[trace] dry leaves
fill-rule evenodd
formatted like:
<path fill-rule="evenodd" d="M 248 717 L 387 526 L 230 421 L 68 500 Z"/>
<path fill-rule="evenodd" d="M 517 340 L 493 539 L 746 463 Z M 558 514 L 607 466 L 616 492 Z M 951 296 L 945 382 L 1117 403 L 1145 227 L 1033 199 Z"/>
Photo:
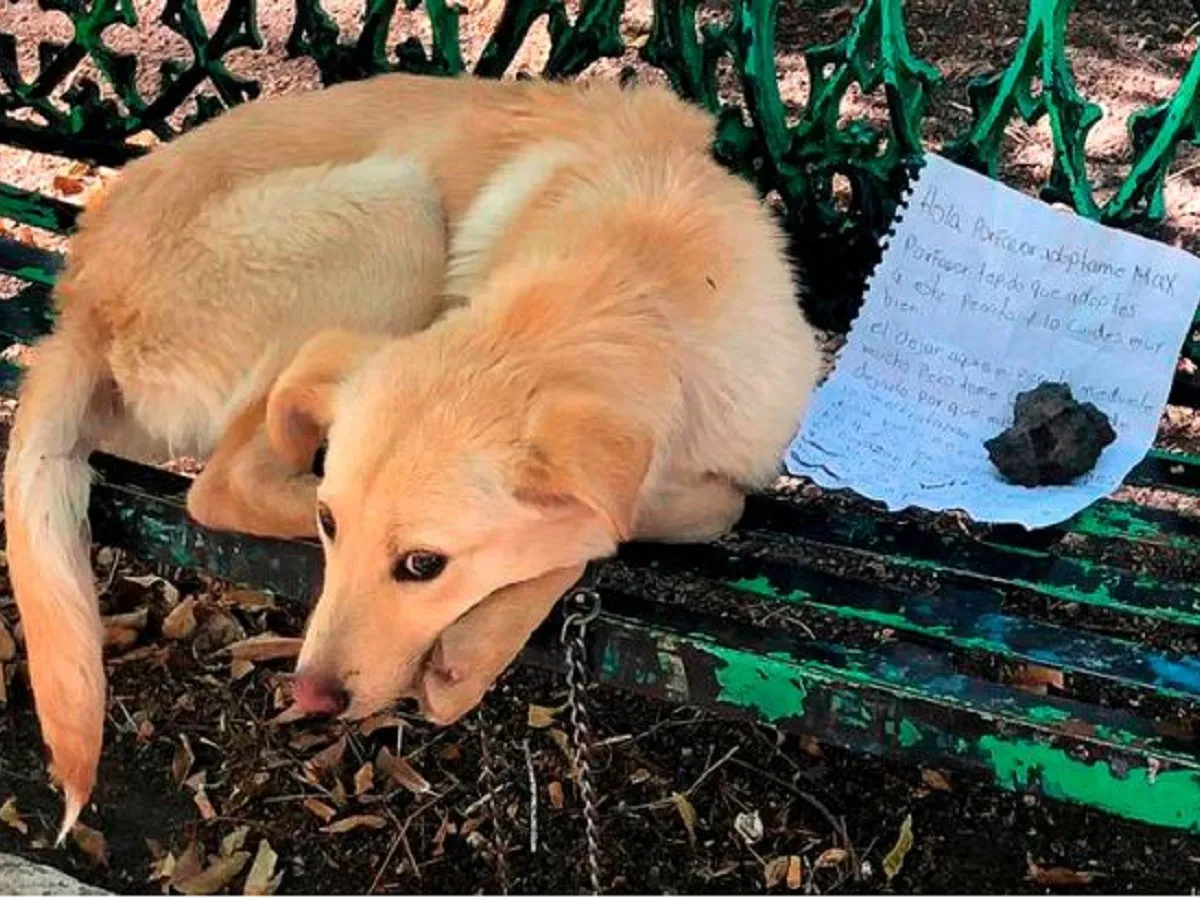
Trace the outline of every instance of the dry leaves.
<path fill-rule="evenodd" d="M 553 781 L 549 783 L 547 788 L 550 806 L 554 809 L 561 809 L 564 804 L 564 792 L 561 783 L 557 781 Z"/>
<path fill-rule="evenodd" d="M 21 817 L 18 811 L 15 796 L 10 796 L 0 808 L 0 822 L 18 831 L 23 835 L 28 835 L 28 825 Z"/>
<path fill-rule="evenodd" d="M 377 713 L 363 720 L 358 727 L 359 734 L 364 737 L 369 737 L 377 731 L 384 728 L 393 727 L 399 728 L 403 726 L 404 720 L 392 713 Z"/>
<path fill-rule="evenodd" d="M 161 591 L 167 605 L 173 607 L 179 602 L 179 591 L 175 586 L 161 577 L 154 575 L 146 575 L 144 576 L 126 576 L 122 580 L 145 588 L 158 587 Z"/>
<path fill-rule="evenodd" d="M 294 658 L 298 656 L 303 642 L 302 638 L 288 638 L 269 633 L 234 642 L 224 649 L 236 660 L 243 660 L 253 662 Z"/>
<path fill-rule="evenodd" d="M 549 728 L 554 723 L 556 715 L 560 709 L 530 704 L 528 708 L 527 722 L 529 727 L 537 729 Z"/>
<path fill-rule="evenodd" d="M 229 856 L 238 851 L 243 849 L 247 837 L 249 832 L 249 826 L 241 826 L 229 834 L 221 841 L 220 852 L 222 856 Z"/>
<path fill-rule="evenodd" d="M 336 816 L 336 809 L 315 798 L 306 798 L 303 803 L 304 808 L 327 824 Z"/>
<path fill-rule="evenodd" d="M 367 762 L 355 773 L 354 780 L 354 796 L 359 797 L 373 790 L 374 784 L 374 767 L 371 762 Z"/>
<path fill-rule="evenodd" d="M 1090 884 L 1096 877 L 1102 877 L 1100 873 L 1088 871 L 1078 871 L 1063 867 L 1043 867 L 1034 862 L 1033 857 L 1027 855 L 1028 873 L 1028 878 L 1039 885 L 1050 887 L 1066 887 Z"/>
<path fill-rule="evenodd" d="M 414 769 L 406 759 L 395 756 L 386 746 L 381 748 L 375 760 L 374 767 L 392 782 L 418 796 L 430 793 L 432 789 L 430 783 Z"/>
<path fill-rule="evenodd" d="M 85 188 L 84 183 L 78 178 L 72 177 L 65 175 L 55 175 L 52 181 L 52 187 L 54 191 L 59 193 L 64 196 L 74 196 L 83 192 Z"/>
<path fill-rule="evenodd" d="M 698 819 L 696 811 L 690 800 L 682 794 L 676 792 L 672 794 L 670 799 L 677 811 L 687 831 L 690 843 L 694 846 L 696 841 L 695 829 Z"/>
<path fill-rule="evenodd" d="M 1031 663 L 1017 666 L 1011 679 L 1012 683 L 1021 688 L 1033 693 L 1045 695 L 1050 688 L 1060 691 L 1065 689 L 1064 673 L 1062 671 Z"/>
<path fill-rule="evenodd" d="M 800 857 L 796 855 L 792 855 L 788 857 L 788 862 L 786 874 L 786 884 L 789 890 L 799 890 L 802 885 L 802 866 Z"/>
<path fill-rule="evenodd" d="M 941 791 L 948 791 L 952 789 L 946 776 L 937 770 L 929 769 L 922 769 L 921 774 L 923 784 L 931 789 Z"/>
<path fill-rule="evenodd" d="M 386 827 L 388 820 L 382 816 L 367 814 L 360 814 L 347 817 L 320 829 L 323 833 L 332 834 L 343 834 L 361 828 L 376 830 Z"/>
<path fill-rule="evenodd" d="M 256 669 L 254 663 L 243 659 L 233 659 L 230 665 L 230 676 L 233 681 L 240 681 Z"/>
<path fill-rule="evenodd" d="M 814 864 L 815 869 L 831 868 L 842 864 L 848 857 L 847 851 L 841 848 L 829 848 L 822 853 L 817 859 Z"/>
<path fill-rule="evenodd" d="M 276 877 L 275 870 L 279 858 L 265 838 L 259 844 L 255 857 L 245 881 L 243 891 L 243 895 L 261 896 L 274 894 L 282 879 L 282 875 Z"/>
<path fill-rule="evenodd" d="M 247 590 L 234 590 L 226 593 L 221 597 L 221 601 L 224 605 L 236 607 L 248 613 L 270 610 L 275 608 L 274 598 L 269 594 L 261 591 Z"/>
<path fill-rule="evenodd" d="M 245 851 L 239 851 L 230 855 L 217 858 L 209 867 L 186 879 L 172 881 L 172 886 L 181 893 L 187 895 L 210 895 L 221 891 L 240 874 L 250 859 L 250 854 Z"/>
<path fill-rule="evenodd" d="M 195 762 L 195 755 L 191 748 L 190 743 L 186 735 L 180 734 L 180 745 L 175 751 L 171 765 L 171 771 L 172 777 L 176 784 L 182 785 L 187 779 Z"/>
<path fill-rule="evenodd" d="M 889 884 L 901 870 L 906 856 L 913 846 L 912 817 L 909 813 L 902 823 L 896 843 L 883 861 L 883 868 Z"/>
<path fill-rule="evenodd" d="M 315 784 L 320 784 L 325 777 L 331 775 L 336 775 L 340 769 L 347 747 L 348 741 L 347 736 L 344 735 L 333 744 L 316 754 L 304 763 L 303 768 L 306 779 Z"/>
<path fill-rule="evenodd" d="M 74 842 L 93 865 L 108 867 L 108 848 L 106 839 L 101 832 L 78 821 L 72 828 L 71 837 Z"/>
<path fill-rule="evenodd" d="M 737 833 L 747 844 L 752 845 L 762 839 L 764 833 L 764 829 L 761 817 L 757 810 L 739 813 L 734 819 L 734 828 Z"/>
<path fill-rule="evenodd" d="M 189 638 L 194 632 L 197 626 L 195 611 L 196 599 L 189 597 L 174 607 L 164 620 L 162 626 L 162 633 L 165 638 L 172 640 L 181 640 Z"/>
<path fill-rule="evenodd" d="M 772 859 L 765 863 L 764 868 L 764 884 L 767 889 L 773 889 L 783 882 L 787 874 L 789 867 L 789 857 L 784 856 L 780 856 Z"/>

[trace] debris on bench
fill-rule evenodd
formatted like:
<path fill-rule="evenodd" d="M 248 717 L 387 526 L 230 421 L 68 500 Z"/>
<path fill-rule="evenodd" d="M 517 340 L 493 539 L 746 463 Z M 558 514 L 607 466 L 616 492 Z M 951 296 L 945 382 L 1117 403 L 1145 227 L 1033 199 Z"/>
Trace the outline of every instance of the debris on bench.
<path fill-rule="evenodd" d="M 1080 403 L 1074 399 L 1070 386 L 1062 383 L 1043 382 L 1031 390 L 1018 394 L 1015 401 L 1013 425 L 984 444 L 992 462 L 1007 481 L 1028 487 L 1068 484 L 1093 469 L 1104 449 L 1117 438 L 1107 416 L 1092 403 Z"/>

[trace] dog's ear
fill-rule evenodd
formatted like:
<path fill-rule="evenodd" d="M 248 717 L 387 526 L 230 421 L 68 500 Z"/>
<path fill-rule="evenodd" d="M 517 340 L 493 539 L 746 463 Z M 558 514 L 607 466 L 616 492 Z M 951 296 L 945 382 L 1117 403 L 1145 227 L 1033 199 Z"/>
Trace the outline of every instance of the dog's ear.
<path fill-rule="evenodd" d="M 308 341 L 276 381 L 268 398 L 266 420 L 267 434 L 274 451 L 298 471 L 308 471 L 333 419 L 336 390 L 344 378 L 385 342 L 386 338 L 336 330 L 320 332 Z"/>
<path fill-rule="evenodd" d="M 608 545 L 602 552 L 607 553 L 632 536 L 640 492 L 651 463 L 654 447 L 650 429 L 620 413 L 611 405 L 584 394 L 563 391 L 536 413 L 514 493 L 518 500 L 573 521 L 587 533 L 579 536 L 589 544 Z"/>

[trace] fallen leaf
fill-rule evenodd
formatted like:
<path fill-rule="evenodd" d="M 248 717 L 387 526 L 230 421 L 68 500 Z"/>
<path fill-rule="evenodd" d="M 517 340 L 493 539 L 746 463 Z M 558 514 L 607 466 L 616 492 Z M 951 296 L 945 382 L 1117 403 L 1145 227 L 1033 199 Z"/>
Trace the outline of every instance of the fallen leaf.
<path fill-rule="evenodd" d="M 734 823 L 735 830 L 746 843 L 751 845 L 762 839 L 764 831 L 761 817 L 757 810 L 739 813 L 735 818 Z"/>
<path fill-rule="evenodd" d="M 631 775 L 629 780 L 631 785 L 637 785 L 649 780 L 652 777 L 650 772 L 644 768 L 639 768 Z"/>
<path fill-rule="evenodd" d="M 0 663 L 5 663 L 10 662 L 15 658 L 17 649 L 15 640 L 12 635 L 3 619 L 0 619 Z"/>
<path fill-rule="evenodd" d="M 348 801 L 347 795 L 344 787 L 339 779 L 335 777 L 333 780 L 333 785 L 329 792 L 329 798 L 336 807 L 340 809 L 346 805 Z"/>
<path fill-rule="evenodd" d="M 230 665 L 230 676 L 233 681 L 239 681 L 251 673 L 256 668 L 253 662 L 243 659 L 233 659 Z"/>
<path fill-rule="evenodd" d="M 212 611 L 198 628 L 195 639 L 195 649 L 201 653 L 214 653 L 246 638 L 245 631 L 235 618 L 223 609 L 218 609 Z"/>
<path fill-rule="evenodd" d="M 102 622 L 105 627 L 111 627 L 127 629 L 138 631 L 145 629 L 148 621 L 148 606 L 142 606 L 137 610 L 128 613 L 116 614 L 103 617 Z"/>
<path fill-rule="evenodd" d="M 178 859 L 170 878 L 172 886 L 189 879 L 200 873 L 203 868 L 203 861 L 205 857 L 205 849 L 200 842 L 193 840 Z"/>
<path fill-rule="evenodd" d="M 18 810 L 15 796 L 10 796 L 0 808 L 0 822 L 18 831 L 23 835 L 28 835 L 28 825 L 20 816 Z"/>
<path fill-rule="evenodd" d="M 446 838 L 455 833 L 455 825 L 451 822 L 448 814 L 444 814 L 438 829 L 434 837 L 432 844 L 432 857 L 436 859 L 444 855 L 444 845 Z"/>
<path fill-rule="evenodd" d="M 1033 857 L 1027 854 L 1028 874 L 1029 879 L 1042 886 L 1053 887 L 1066 887 L 1090 884 L 1096 877 L 1101 877 L 1101 873 L 1086 871 L 1078 871 L 1059 866 L 1051 867 L 1043 867 L 1034 862 Z"/>
<path fill-rule="evenodd" d="M 697 815 L 694 806 L 683 794 L 676 792 L 671 795 L 671 800 L 678 812 L 688 833 L 689 841 L 694 847 L 695 844 L 695 828 L 697 821 Z"/>
<path fill-rule="evenodd" d="M 343 834 L 361 828 L 376 830 L 386 827 L 388 820 L 382 816 L 366 814 L 360 814 L 344 818 L 320 829 L 323 833 L 332 834 Z"/>
<path fill-rule="evenodd" d="M 195 762 L 195 756 L 191 748 L 190 743 L 186 735 L 180 734 L 180 744 L 174 754 L 171 765 L 171 774 L 176 784 L 182 785 L 187 779 Z"/>
<path fill-rule="evenodd" d="M 52 181 L 52 186 L 53 190 L 65 196 L 73 196 L 83 192 L 84 188 L 84 184 L 80 179 L 64 175 L 55 175 Z"/>
<path fill-rule="evenodd" d="M 814 864 L 814 869 L 821 869 L 835 867 L 843 863 L 848 857 L 847 851 L 841 848 L 829 848 L 822 853 L 817 859 Z"/>
<path fill-rule="evenodd" d="M 335 809 L 315 798 L 306 798 L 303 803 L 304 808 L 327 824 L 335 817 L 336 813 Z"/>
<path fill-rule="evenodd" d="M 266 839 L 260 841 L 253 863 L 244 883 L 243 894 L 258 896 L 274 894 L 273 880 L 278 857 Z"/>
<path fill-rule="evenodd" d="M 572 781 L 577 781 L 577 773 L 575 770 L 574 757 L 571 751 L 570 742 L 565 732 L 561 729 L 552 727 L 548 729 L 548 733 L 563 755 L 565 761 L 569 767 L 569 773 Z"/>
<path fill-rule="evenodd" d="M 439 760 L 452 762 L 461 759 L 462 752 L 461 747 L 457 744 L 450 744 L 440 749 L 438 754 Z"/>
<path fill-rule="evenodd" d="M 395 784 L 419 796 L 431 792 L 431 785 L 425 778 L 418 773 L 406 759 L 396 756 L 386 747 L 382 747 L 375 760 L 375 768 L 382 773 Z"/>
<path fill-rule="evenodd" d="M 548 794 L 551 807 L 555 809 L 562 809 L 564 801 L 564 795 L 563 788 L 560 782 L 556 781 L 551 781 L 548 786 Z"/>
<path fill-rule="evenodd" d="M 234 590 L 226 593 L 220 598 L 223 605 L 234 606 L 246 612 L 254 612 L 273 609 L 275 608 L 274 598 L 269 594 L 261 591 L 247 590 Z"/>
<path fill-rule="evenodd" d="M 234 852 L 242 850 L 249 833 L 249 826 L 241 826 L 229 834 L 221 841 L 220 850 L 220 855 L 225 856 L 231 856 Z"/>
<path fill-rule="evenodd" d="M 86 162 L 78 161 L 74 161 L 68 166 L 65 174 L 72 177 L 77 177 L 93 173 L 93 167 Z"/>
<path fill-rule="evenodd" d="M 177 860 L 173 853 L 168 852 L 152 864 L 150 874 L 147 880 L 152 882 L 170 879 L 173 877 L 177 868 Z"/>
<path fill-rule="evenodd" d="M 912 817 L 909 813 L 902 823 L 896 843 L 883 861 L 883 868 L 889 884 L 901 870 L 906 856 L 913 846 Z"/>
<path fill-rule="evenodd" d="M 365 762 L 354 775 L 354 796 L 360 797 L 373 789 L 374 785 L 374 765 L 370 762 Z"/>
<path fill-rule="evenodd" d="M 1055 669 L 1032 663 L 1026 663 L 1016 667 L 1012 677 L 1012 683 L 1030 692 L 1045 695 L 1049 687 L 1060 691 L 1065 689 L 1064 673 L 1060 670 Z"/>
<path fill-rule="evenodd" d="M 108 852 L 107 841 L 101 832 L 78 821 L 71 830 L 71 837 L 76 844 L 93 865 L 108 867 Z"/>
<path fill-rule="evenodd" d="M 527 722 L 529 727 L 537 729 L 547 728 L 554 723 L 558 709 L 554 708 L 530 704 L 528 708 Z"/>
<path fill-rule="evenodd" d="M 111 647 L 123 651 L 129 649 L 135 645 L 139 637 L 139 632 L 133 629 L 110 625 L 103 628 L 103 647 Z"/>
<path fill-rule="evenodd" d="M 306 761 L 303 766 L 305 775 L 310 781 L 319 784 L 323 779 L 331 774 L 335 775 L 341 766 L 347 746 L 347 737 L 344 735 L 335 742 Z"/>
<path fill-rule="evenodd" d="M 154 587 L 160 588 L 168 606 L 174 607 L 178 603 L 179 597 L 179 590 L 167 580 L 155 575 L 146 575 L 144 576 L 126 576 L 122 580 L 145 588 Z"/>
<path fill-rule="evenodd" d="M 268 633 L 237 641 L 226 647 L 225 651 L 231 654 L 234 659 L 258 662 L 279 659 L 294 658 L 298 656 L 303 642 L 302 638 L 289 638 Z"/>
<path fill-rule="evenodd" d="M 802 885 L 802 866 L 800 857 L 796 855 L 790 855 L 788 859 L 786 878 L 786 884 L 789 889 L 794 891 L 800 889 Z"/>
<path fill-rule="evenodd" d="M 182 640 L 192 636 L 197 626 L 195 611 L 196 602 L 194 598 L 189 597 L 174 607 L 162 622 L 162 633 L 165 638 L 172 640 Z"/>
<path fill-rule="evenodd" d="M 204 821 L 210 821 L 218 816 L 216 811 L 207 795 L 205 790 L 202 788 L 194 792 L 193 799 L 200 813 L 201 817 Z"/>
<path fill-rule="evenodd" d="M 789 867 L 789 858 L 784 856 L 776 857 L 765 863 L 764 868 L 764 884 L 767 889 L 771 889 L 776 887 L 784 881 Z"/>
<path fill-rule="evenodd" d="M 923 783 L 928 787 L 934 790 L 945 791 L 950 791 L 951 787 L 947 777 L 939 771 L 931 769 L 922 769 L 921 774 Z"/>
<path fill-rule="evenodd" d="M 143 743 L 149 741 L 154 735 L 156 730 L 153 722 L 149 719 L 143 719 L 138 725 L 136 733 L 137 740 Z"/>
<path fill-rule="evenodd" d="M 364 737 L 368 737 L 381 729 L 391 727 L 402 727 L 405 721 L 392 713 L 378 713 L 363 720 L 358 727 L 359 734 Z"/>
<path fill-rule="evenodd" d="M 319 745 L 328 743 L 331 739 L 330 735 L 326 733 L 303 732 L 295 736 L 289 741 L 288 746 L 292 749 L 301 752 L 305 752 Z"/>
<path fill-rule="evenodd" d="M 245 851 L 239 851 L 229 856 L 220 857 L 207 868 L 185 880 L 173 882 L 173 887 L 181 893 L 188 895 L 212 895 L 222 890 L 242 872 L 250 858 L 250 854 Z"/>

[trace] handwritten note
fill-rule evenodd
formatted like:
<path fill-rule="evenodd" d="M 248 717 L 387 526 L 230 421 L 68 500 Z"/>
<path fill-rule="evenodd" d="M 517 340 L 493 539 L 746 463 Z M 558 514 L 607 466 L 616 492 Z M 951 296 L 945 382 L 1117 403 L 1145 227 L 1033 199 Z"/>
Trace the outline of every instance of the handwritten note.
<path fill-rule="evenodd" d="M 1060 522 L 1114 490 L 1152 444 L 1180 351 L 1200 297 L 1200 259 L 1184 252 L 1067 214 L 931 154 L 873 277 L 860 315 L 829 379 L 816 393 L 809 415 L 787 453 L 787 468 L 827 488 L 850 488 L 891 508 L 962 509 L 978 520 L 1042 527 Z M 1014 396 L 1044 381 L 1066 382 L 1079 400 L 1094 402 L 1109 418 L 1118 436 L 1092 471 L 1069 486 L 1027 488 L 1006 484 L 992 465 L 982 444 L 1011 424 Z"/>

